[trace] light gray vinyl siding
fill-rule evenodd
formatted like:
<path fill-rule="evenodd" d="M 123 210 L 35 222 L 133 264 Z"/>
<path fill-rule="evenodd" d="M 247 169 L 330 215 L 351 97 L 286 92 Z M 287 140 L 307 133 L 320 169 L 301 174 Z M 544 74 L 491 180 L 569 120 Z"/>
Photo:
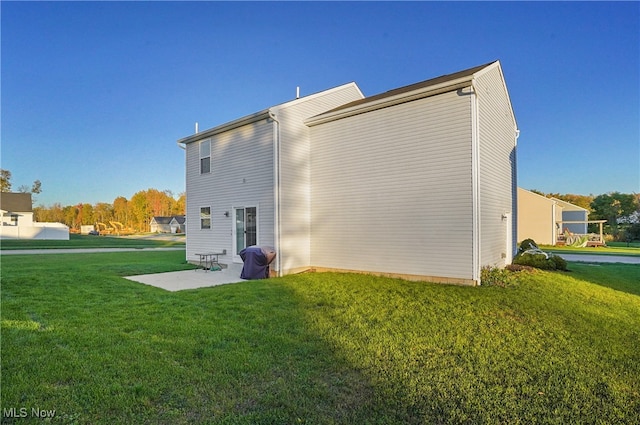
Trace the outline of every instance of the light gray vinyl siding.
<path fill-rule="evenodd" d="M 516 128 L 510 103 L 499 67 L 495 64 L 476 78 L 476 85 L 478 108 L 479 142 L 479 203 L 480 225 L 480 266 L 504 266 L 506 261 L 515 250 L 517 241 L 516 180 L 516 157 L 515 136 Z M 502 216 L 506 213 L 511 216 L 511 225 L 508 229 L 508 221 Z M 511 232 L 511 246 L 507 248 L 507 232 Z"/>
<path fill-rule="evenodd" d="M 209 252 L 215 249 L 226 249 L 228 254 L 219 258 L 222 263 L 232 263 L 232 229 L 234 224 L 233 207 L 258 206 L 258 243 L 266 245 L 274 245 L 274 233 L 273 130 L 272 123 L 264 119 L 211 137 L 211 174 L 200 174 L 199 141 L 186 144 L 187 236 L 187 260 L 197 260 L 196 252 Z M 211 229 L 200 229 L 200 207 L 211 207 Z M 225 212 L 229 212 L 229 217 L 225 217 Z"/>
<path fill-rule="evenodd" d="M 472 254 L 472 156 L 471 95 L 451 92 L 321 124 L 311 127 L 312 142 L 311 147 L 311 261 L 314 266 L 343 269 L 467 279 L 473 279 Z"/>
<path fill-rule="evenodd" d="M 562 211 L 562 221 L 586 221 L 588 218 L 587 211 Z M 580 234 L 587 234 L 587 223 L 562 223 L 562 229 L 568 229 L 570 232 Z"/>
<path fill-rule="evenodd" d="M 309 129 L 304 123 L 305 119 L 352 101 L 362 99 L 362 94 L 355 84 L 348 84 L 315 95 L 300 99 L 272 109 L 276 114 L 280 124 L 280 216 L 280 253 L 283 272 L 310 267 L 310 262 L 310 148 Z"/>

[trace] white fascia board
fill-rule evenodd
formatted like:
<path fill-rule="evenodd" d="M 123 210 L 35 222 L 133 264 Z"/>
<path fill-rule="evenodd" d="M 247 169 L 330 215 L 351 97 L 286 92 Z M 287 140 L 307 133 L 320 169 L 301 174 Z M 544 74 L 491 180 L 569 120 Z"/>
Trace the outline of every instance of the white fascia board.
<path fill-rule="evenodd" d="M 269 118 L 271 113 L 277 113 L 278 110 L 286 108 L 330 93 L 336 91 L 351 87 L 355 88 L 363 99 L 364 97 L 362 92 L 355 82 L 351 82 L 342 85 L 283 103 L 261 111 L 206 130 L 194 134 L 178 140 L 176 144 L 188 144 L 221 133 L 249 124 L 265 119 Z"/>
<path fill-rule="evenodd" d="M 570 208 L 566 210 L 569 211 L 584 211 L 589 212 L 588 210 L 584 208 L 566 201 L 564 201 L 554 197 L 551 198 L 553 200 L 564 208 Z"/>
<path fill-rule="evenodd" d="M 473 75 L 464 77 L 443 83 L 421 88 L 408 92 L 390 96 L 369 102 L 364 103 L 348 108 L 338 110 L 333 112 L 329 112 L 312 117 L 304 121 L 306 125 L 312 126 L 376 110 L 399 104 L 408 102 L 456 90 L 461 88 L 470 87 Z"/>
<path fill-rule="evenodd" d="M 558 204 L 557 200 L 554 198 L 549 198 L 545 196 L 539 194 L 520 187 L 518 187 L 518 191 L 519 190 L 526 192 L 531 195 L 535 195 L 533 196 L 536 197 L 540 198 L 546 202 L 550 204 Z"/>
<path fill-rule="evenodd" d="M 245 125 L 250 124 L 269 118 L 269 109 L 261 111 L 235 120 L 218 126 L 213 128 L 202 131 L 181 139 L 176 142 L 179 144 L 187 144 L 225 132 Z"/>
<path fill-rule="evenodd" d="M 312 100 L 318 97 L 324 96 L 333 92 L 343 90 L 349 87 L 352 87 L 356 89 L 360 95 L 361 99 L 365 97 L 360 89 L 355 82 L 351 82 L 346 84 L 329 89 L 318 92 L 305 96 L 271 107 L 270 110 L 275 113 L 281 109 L 287 108 L 309 100 Z"/>

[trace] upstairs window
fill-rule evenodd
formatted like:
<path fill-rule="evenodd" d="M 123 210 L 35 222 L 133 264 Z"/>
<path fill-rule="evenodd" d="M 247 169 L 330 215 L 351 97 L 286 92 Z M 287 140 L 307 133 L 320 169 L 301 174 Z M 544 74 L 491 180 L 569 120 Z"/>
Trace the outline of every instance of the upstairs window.
<path fill-rule="evenodd" d="M 206 140 L 201 142 L 200 143 L 200 174 L 207 174 L 211 172 L 211 140 Z"/>
<path fill-rule="evenodd" d="M 211 227 L 211 208 L 209 207 L 201 207 L 200 210 L 200 217 L 201 229 L 210 229 Z"/>

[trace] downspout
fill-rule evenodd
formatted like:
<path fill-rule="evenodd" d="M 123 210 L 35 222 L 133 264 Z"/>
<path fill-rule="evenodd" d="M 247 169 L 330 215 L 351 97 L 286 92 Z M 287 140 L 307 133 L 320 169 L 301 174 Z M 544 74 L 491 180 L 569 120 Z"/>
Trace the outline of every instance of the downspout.
<path fill-rule="evenodd" d="M 558 204 L 554 201 L 553 200 L 551 212 L 552 218 L 551 216 L 552 226 L 551 225 L 552 232 L 551 239 L 552 245 L 556 245 L 557 241 L 558 227 L 557 229 L 558 224 L 556 215 L 557 213 L 556 209 L 557 205 Z"/>
<path fill-rule="evenodd" d="M 479 134 L 478 99 L 478 91 L 475 84 L 476 82 L 474 77 L 471 81 L 472 94 L 471 92 L 471 110 L 472 132 L 472 162 L 471 166 L 472 170 L 472 248 L 472 280 L 481 286 L 481 268 L 480 263 L 481 249 L 480 226 L 480 211 L 479 174 Z"/>
<path fill-rule="evenodd" d="M 273 128 L 274 158 L 274 184 L 275 188 L 274 193 L 274 241 L 276 253 L 276 263 L 278 276 L 282 276 L 282 264 L 281 239 L 280 231 L 281 227 L 280 206 L 281 191 L 280 190 L 280 123 L 273 112 L 269 109 L 269 116 L 275 124 Z"/>

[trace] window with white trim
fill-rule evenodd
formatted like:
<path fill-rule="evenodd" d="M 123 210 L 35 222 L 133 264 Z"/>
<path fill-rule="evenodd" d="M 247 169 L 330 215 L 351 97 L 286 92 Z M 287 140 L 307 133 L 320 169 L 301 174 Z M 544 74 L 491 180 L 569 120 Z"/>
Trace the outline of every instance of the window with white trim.
<path fill-rule="evenodd" d="M 200 154 L 200 174 L 207 174 L 211 172 L 211 139 L 206 139 L 208 140 L 201 141 L 199 146 Z"/>
<path fill-rule="evenodd" d="M 211 207 L 201 207 L 200 210 L 200 221 L 201 229 L 210 229 L 211 227 Z"/>

